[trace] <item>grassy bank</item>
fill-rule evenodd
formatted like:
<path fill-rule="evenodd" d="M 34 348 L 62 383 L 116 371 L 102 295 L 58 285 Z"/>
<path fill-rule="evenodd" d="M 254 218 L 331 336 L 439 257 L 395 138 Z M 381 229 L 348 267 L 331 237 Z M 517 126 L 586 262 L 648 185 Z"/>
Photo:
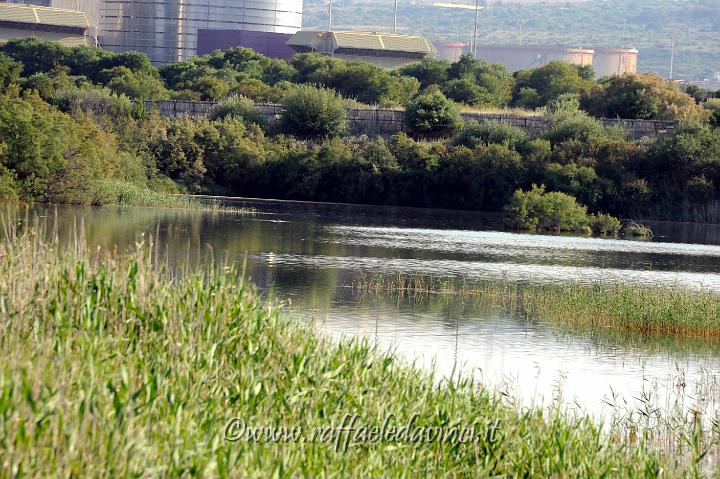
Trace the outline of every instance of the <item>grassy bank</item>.
<path fill-rule="evenodd" d="M 435 280 L 418 277 L 399 276 L 391 278 L 381 276 L 373 278 L 359 278 L 354 286 L 358 291 L 368 293 L 389 293 L 410 296 L 419 296 L 431 294 L 442 294 L 481 298 L 501 307 L 519 309 L 530 318 L 549 321 L 573 327 L 592 329 L 614 329 L 656 334 L 670 334 L 709 338 L 720 338 L 720 295 L 706 291 L 693 291 L 678 287 L 653 287 L 627 283 L 605 284 L 519 284 L 515 282 L 491 281 L 473 283 L 461 281 Z"/>
<path fill-rule="evenodd" d="M 105 205 L 167 208 L 178 209 L 188 209 L 210 211 L 220 211 L 244 214 L 254 214 L 256 210 L 245 208 L 223 206 L 216 200 L 202 200 L 189 195 L 161 192 L 122 181 L 111 180 L 103 181 L 100 187 L 103 197 L 101 203 Z"/>
<path fill-rule="evenodd" d="M 72 477 L 221 476 L 259 477 L 320 476 L 376 476 L 423 477 L 429 475 L 472 476 L 652 476 L 676 470 L 660 453 L 649 453 L 642 441 L 604 431 L 588 420 L 551 412 L 517 410 L 467 379 L 449 384 L 360 342 L 331 344 L 307 329 L 287 322 L 277 308 L 263 301 L 232 267 L 170 276 L 151 244 L 140 245 L 126 256 L 87 253 L 80 242 L 61 247 L 58 241 L 37 228 L 19 236 L 7 226 L 4 233 L 11 238 L 0 243 L 0 357 L 0 434 L 2 475 Z M 315 441 L 258 444 L 224 439 L 224 428 L 232 417 L 242 418 L 248 425 L 300 427 L 308 433 L 314 426 L 338 426 L 345 414 L 360 414 L 363 424 L 379 426 L 389 414 L 396 414 L 396 425 L 404 425 L 416 414 L 415 427 L 474 426 L 477 433 L 469 444 L 446 442 L 350 444 L 346 452 L 337 452 L 334 444 Z"/>

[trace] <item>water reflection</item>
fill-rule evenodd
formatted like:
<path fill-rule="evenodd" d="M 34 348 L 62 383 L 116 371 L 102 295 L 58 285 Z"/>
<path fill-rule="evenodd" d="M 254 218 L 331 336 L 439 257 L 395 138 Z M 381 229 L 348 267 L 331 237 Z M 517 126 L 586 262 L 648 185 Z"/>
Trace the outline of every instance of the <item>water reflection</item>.
<path fill-rule="evenodd" d="M 718 374 L 718 346 L 695 340 L 577 332 L 527 320 L 514 311 L 500 311 L 480 302 L 438 297 L 417 301 L 358 296 L 350 287 L 358 273 L 419 274 L 437 277 L 502 278 L 514 281 L 634 281 L 646 284 L 672 284 L 720 290 L 720 232 L 717 228 L 670 224 L 652 225 L 659 234 L 653 241 L 630 241 L 497 232 L 497 216 L 474 213 L 246 200 L 238 200 L 234 204 L 258 209 L 258 215 L 245 217 L 230 213 L 128 208 L 37 207 L 35 212 L 57 223 L 62 237 L 71 238 L 81 225 L 90 247 L 128 249 L 143 231 L 157 237 L 171 264 L 227 260 L 248 263 L 248 273 L 260 287 L 292 300 L 291 314 L 315 324 L 333 337 L 362 335 L 425 365 L 434 364 L 442 375 L 473 374 L 478 380 L 511 393 L 525 404 L 561 400 L 568 405 L 599 413 L 613 391 L 631 403 L 647 390 L 667 403 L 680 375 L 691 390 L 707 373 Z"/>

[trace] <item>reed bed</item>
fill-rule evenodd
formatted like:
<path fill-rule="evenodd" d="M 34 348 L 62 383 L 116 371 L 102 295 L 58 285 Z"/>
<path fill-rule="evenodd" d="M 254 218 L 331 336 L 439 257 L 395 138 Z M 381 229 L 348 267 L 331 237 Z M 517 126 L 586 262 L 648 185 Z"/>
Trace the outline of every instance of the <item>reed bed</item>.
<path fill-rule="evenodd" d="M 630 283 L 556 284 L 520 283 L 502 280 L 470 282 L 463 280 L 444 280 L 413 276 L 398 275 L 394 277 L 380 276 L 359 276 L 352 286 L 359 292 L 376 294 L 381 293 L 397 294 L 403 296 L 421 296 L 435 294 L 477 298 L 499 307 L 518 310 L 530 319 L 548 321 L 574 327 L 592 329 L 615 329 L 654 334 L 669 334 L 718 339 L 720 335 L 720 294 L 702 290 L 693 290 L 672 286 L 650 286 Z"/>
<path fill-rule="evenodd" d="M 698 469 L 699 453 L 687 460 L 651 449 L 642 438 L 629 440 L 582 417 L 563 413 L 559 408 L 519 410 L 468 378 L 444 381 L 362 341 L 331 343 L 306 327 L 290 322 L 282 313 L 280 304 L 262 298 L 234 266 L 209 261 L 200 269 L 172 273 L 154 244 L 142 238 L 128 254 L 86 250 L 81 230 L 69 244 L 62 244 L 57 235 L 37 224 L 20 232 L 5 220 L 0 243 L 0 425 L 0 477 L 345 477 L 389 476 L 394 477 L 509 477 L 631 477 L 681 476 Z M 403 426 L 417 413 L 416 426 L 474 425 L 478 433 L 470 443 L 427 442 L 351 443 L 347 451 L 319 441 L 226 441 L 223 429 L 234 416 L 253 426 L 313 428 L 340 424 L 347 413 L 358 413 L 365 424 L 379 425 L 391 412 Z"/>
<path fill-rule="evenodd" d="M 227 206 L 214 199 L 210 201 L 183 194 L 173 194 L 158 192 L 126 182 L 113 180 L 108 180 L 103 182 L 101 187 L 105 197 L 103 204 L 121 206 L 148 207 L 197 210 L 206 211 L 218 211 L 247 215 L 255 215 L 257 211 L 251 208 L 242 208 Z"/>

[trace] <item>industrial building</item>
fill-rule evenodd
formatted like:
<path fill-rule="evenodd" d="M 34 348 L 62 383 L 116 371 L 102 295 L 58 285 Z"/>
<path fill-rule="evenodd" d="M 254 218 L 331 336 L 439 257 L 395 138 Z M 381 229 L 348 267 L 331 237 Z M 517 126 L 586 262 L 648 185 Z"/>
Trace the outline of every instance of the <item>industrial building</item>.
<path fill-rule="evenodd" d="M 374 64 L 386 69 L 392 69 L 430 57 L 434 57 L 435 50 L 432 44 L 424 38 L 419 36 L 372 32 L 351 32 L 301 31 L 294 34 L 286 43 L 298 53 L 315 52 L 346 60 L 359 60 Z"/>
<path fill-rule="evenodd" d="M 84 13 L 79 11 L 45 7 L 41 6 L 0 3 L 0 42 L 4 42 L 14 38 L 34 37 L 45 41 L 55 41 L 67 46 L 92 45 L 92 40 L 88 34 L 91 25 Z"/>
<path fill-rule="evenodd" d="M 166 0 L 161 2 L 156 0 L 102 0 L 100 10 L 100 42 L 103 48 L 113 51 L 135 50 L 145 52 L 152 62 L 159 64 L 185 60 L 197 54 L 198 48 L 198 33 L 199 29 L 224 31 L 231 30 L 291 34 L 301 29 L 303 0 Z"/>

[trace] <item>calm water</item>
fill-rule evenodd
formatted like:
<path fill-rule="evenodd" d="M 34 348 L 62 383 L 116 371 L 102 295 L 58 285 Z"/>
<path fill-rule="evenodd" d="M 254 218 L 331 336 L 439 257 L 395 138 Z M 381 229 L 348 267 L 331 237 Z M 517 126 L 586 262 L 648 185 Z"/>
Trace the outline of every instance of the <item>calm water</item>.
<path fill-rule="evenodd" d="M 498 232 L 498 217 L 479 213 L 248 200 L 229 202 L 258 209 L 258 215 L 242 217 L 234 214 L 130 208 L 121 209 L 61 208 L 40 209 L 41 216 L 57 217 L 61 229 L 67 232 L 82 223 L 90 246 L 129 248 L 142 232 L 158 235 L 172 261 L 210 261 L 212 257 L 248 262 L 249 275 L 260 287 L 292 301 L 290 313 L 312 323 L 334 338 L 362 336 L 448 376 L 466 372 L 524 404 L 547 404 L 554 401 L 598 415 L 607 411 L 606 401 L 634 407 L 649 394 L 653 402 L 664 408 L 680 394 L 690 403 L 702 392 L 714 406 L 720 374 L 720 347 L 696 341 L 611 334 L 579 333 L 526 320 L 517 314 L 498 311 L 480 302 L 438 297 L 416 300 L 359 295 L 350 287 L 359 275 L 408 273 L 428 276 L 478 279 L 501 278 L 526 282 L 599 281 L 631 281 L 646 284 L 674 284 L 720 290 L 720 227 L 669 223 L 649 223 L 657 235 L 652 241 L 630 241 Z"/>

